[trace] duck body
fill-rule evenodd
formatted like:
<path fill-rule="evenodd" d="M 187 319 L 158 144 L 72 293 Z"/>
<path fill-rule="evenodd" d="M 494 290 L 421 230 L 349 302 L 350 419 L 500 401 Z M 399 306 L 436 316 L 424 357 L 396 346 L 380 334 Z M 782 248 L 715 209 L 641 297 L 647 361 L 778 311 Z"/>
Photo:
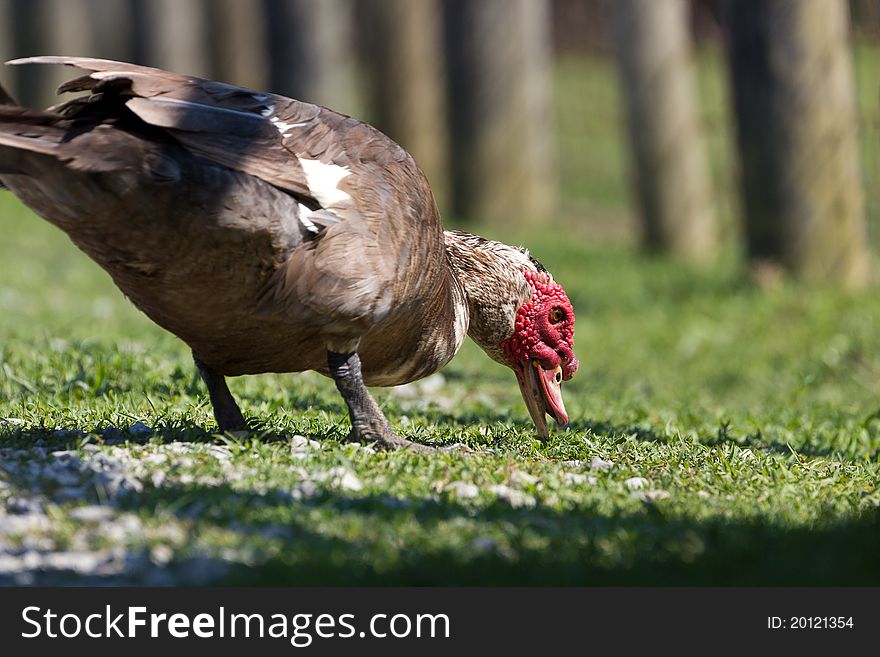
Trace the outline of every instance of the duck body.
<path fill-rule="evenodd" d="M 252 91 L 249 109 L 226 110 L 224 133 L 214 132 L 210 120 L 217 106 L 182 99 L 206 88 L 223 98 L 225 85 L 114 62 L 67 59 L 63 61 L 105 69 L 90 102 L 65 105 L 43 139 L 58 154 L 31 153 L 31 166 L 41 173 L 2 174 L 4 183 L 40 215 L 66 232 L 75 244 L 105 269 L 130 300 L 155 322 L 184 340 L 199 359 L 223 376 L 313 370 L 327 374 L 326 344 L 357 345 L 367 385 L 394 386 L 426 376 L 443 366 L 459 349 L 467 331 L 463 291 L 447 265 L 442 224 L 424 176 L 410 155 L 373 127 L 323 108 Z M 134 95 L 132 76 L 159 77 L 158 112 L 178 112 L 159 117 L 184 124 L 204 122 L 199 130 L 187 130 L 183 142 L 194 143 L 197 134 L 241 149 L 213 159 L 170 138 L 174 131 L 148 124 L 126 107 Z M 278 188 L 244 162 L 253 150 L 263 159 L 281 160 L 293 172 L 278 177 L 292 189 Z M 234 130 L 255 140 L 249 145 Z"/>
<path fill-rule="evenodd" d="M 0 89 L 0 182 L 97 262 L 139 310 L 189 345 L 208 389 L 221 430 L 243 428 L 244 419 L 226 387 L 224 376 L 314 370 L 332 377 L 349 408 L 354 437 L 393 446 L 412 445 L 395 436 L 364 385 L 400 385 L 436 372 L 456 354 L 468 332 L 493 359 L 514 367 L 531 413 L 567 419 L 559 395 L 549 394 L 578 367 L 571 349 L 574 314 L 563 292 L 564 317 L 547 330 L 555 345 L 544 350 L 537 379 L 521 348 L 513 363 L 507 344 L 529 319 L 522 314 L 537 293 L 535 278 L 556 285 L 540 265 L 521 250 L 457 231 L 444 231 L 428 182 L 410 154 L 373 127 L 328 109 L 283 97 L 131 64 L 87 58 L 37 57 L 12 63 L 68 64 L 88 71 L 60 88 L 85 94 L 45 111 L 25 110 Z M 533 345 L 538 338 L 524 335 L 522 344 Z"/>

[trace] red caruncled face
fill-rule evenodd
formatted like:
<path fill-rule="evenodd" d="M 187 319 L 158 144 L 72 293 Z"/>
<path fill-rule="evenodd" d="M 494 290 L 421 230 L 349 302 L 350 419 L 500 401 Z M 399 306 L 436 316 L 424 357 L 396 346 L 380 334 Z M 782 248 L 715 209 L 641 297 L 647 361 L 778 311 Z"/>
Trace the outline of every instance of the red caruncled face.
<path fill-rule="evenodd" d="M 549 435 L 545 414 L 552 416 L 559 426 L 564 426 L 568 421 L 561 394 L 561 381 L 571 379 L 579 365 L 573 351 L 574 314 L 572 305 L 564 291 L 547 273 L 524 270 L 524 274 L 533 291 L 532 296 L 519 310 L 516 316 L 514 334 L 500 345 L 508 357 L 516 375 L 527 407 L 541 437 L 546 439 Z"/>

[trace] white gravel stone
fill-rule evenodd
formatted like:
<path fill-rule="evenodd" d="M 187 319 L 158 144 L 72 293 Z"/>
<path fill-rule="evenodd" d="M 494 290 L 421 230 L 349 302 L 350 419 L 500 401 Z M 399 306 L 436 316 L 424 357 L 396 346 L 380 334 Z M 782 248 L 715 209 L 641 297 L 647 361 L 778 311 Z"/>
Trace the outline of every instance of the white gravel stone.
<path fill-rule="evenodd" d="M 344 490 L 357 492 L 363 489 L 363 484 L 352 471 L 348 471 L 343 474 L 338 483 L 338 487 Z"/>
<path fill-rule="evenodd" d="M 300 435 L 293 435 L 290 440 L 291 449 L 295 451 L 300 451 L 308 449 L 311 442 L 307 437 Z"/>
<path fill-rule="evenodd" d="M 310 480 L 306 480 L 295 485 L 291 491 L 291 497 L 295 500 L 307 499 L 316 496 L 318 493 L 318 487 L 316 483 Z"/>
<path fill-rule="evenodd" d="M 479 494 L 480 489 L 475 484 L 459 480 L 449 483 L 443 488 L 452 495 L 461 499 L 471 499 L 476 498 Z"/>
<path fill-rule="evenodd" d="M 311 477 L 314 481 L 321 482 L 326 482 L 333 487 L 355 492 L 362 490 L 363 484 L 353 472 L 344 466 L 338 466 L 322 473 L 318 473 Z"/>
<path fill-rule="evenodd" d="M 215 458 L 218 460 L 225 461 L 231 459 L 231 452 L 229 448 L 224 446 L 216 445 L 210 445 L 208 448 L 208 452 Z"/>
<path fill-rule="evenodd" d="M 375 454 L 376 450 L 369 445 L 354 441 L 354 442 L 347 443 L 347 446 L 351 448 L 356 450 L 365 452 L 368 454 Z"/>
<path fill-rule="evenodd" d="M 624 485 L 631 490 L 639 490 L 645 488 L 649 483 L 648 479 L 641 477 L 633 477 L 624 481 Z"/>
<path fill-rule="evenodd" d="M 143 489 L 143 485 L 137 478 L 126 472 L 101 472 L 96 474 L 94 478 L 96 486 L 100 486 L 106 493 L 112 497 L 116 497 L 129 492 L 141 492 Z"/>
<path fill-rule="evenodd" d="M 22 561 L 21 557 L 0 553 L 0 574 L 4 575 L 13 574 L 17 574 L 21 569 Z"/>
<path fill-rule="evenodd" d="M 170 562 L 174 556 L 174 550 L 168 545 L 163 544 L 154 546 L 150 551 L 150 560 L 154 563 L 160 565 L 164 565 Z"/>
<path fill-rule="evenodd" d="M 47 516 L 41 513 L 27 513 L 19 515 L 0 515 L 0 535 L 7 535 L 5 536 L 25 534 L 31 532 L 47 530 L 52 526 Z"/>
<path fill-rule="evenodd" d="M 116 522 L 130 535 L 141 535 L 143 532 L 143 525 L 140 519 L 135 514 L 128 513 L 118 518 Z"/>
<path fill-rule="evenodd" d="M 612 468 L 614 464 L 612 461 L 605 460 L 598 456 L 594 456 L 591 461 L 591 469 L 595 471 L 599 470 L 603 470 Z"/>
<path fill-rule="evenodd" d="M 564 472 L 562 475 L 562 482 L 567 485 L 577 486 L 587 484 L 594 484 L 598 481 L 596 477 L 587 475 L 582 473 L 568 472 Z"/>
<path fill-rule="evenodd" d="M 516 486 L 524 487 L 525 486 L 534 486 L 540 481 L 539 477 L 533 475 L 529 473 L 520 470 L 516 470 L 510 476 L 510 483 Z"/>
<path fill-rule="evenodd" d="M 111 520 L 114 516 L 114 512 L 112 508 L 105 506 L 91 505 L 75 508 L 70 512 L 69 517 L 74 520 L 82 522 L 101 522 Z"/>
<path fill-rule="evenodd" d="M 498 499 L 507 503 L 514 508 L 527 507 L 533 507 L 537 504 L 534 497 L 526 494 L 521 491 L 502 484 L 491 486 L 490 490 L 496 495 Z"/>
<path fill-rule="evenodd" d="M 644 501 L 656 501 L 670 498 L 671 494 L 667 491 L 658 489 L 653 490 L 641 491 L 635 493 Z"/>
<path fill-rule="evenodd" d="M 54 552 L 43 555 L 40 555 L 40 565 L 43 569 L 66 570 L 70 570 L 82 574 L 88 573 L 96 571 L 99 567 L 104 566 L 110 555 L 101 552 L 81 551 L 68 551 L 64 552 Z"/>
<path fill-rule="evenodd" d="M 174 442 L 163 446 L 163 451 L 169 452 L 173 454 L 187 454 L 193 451 L 193 447 L 186 443 L 178 442 Z"/>

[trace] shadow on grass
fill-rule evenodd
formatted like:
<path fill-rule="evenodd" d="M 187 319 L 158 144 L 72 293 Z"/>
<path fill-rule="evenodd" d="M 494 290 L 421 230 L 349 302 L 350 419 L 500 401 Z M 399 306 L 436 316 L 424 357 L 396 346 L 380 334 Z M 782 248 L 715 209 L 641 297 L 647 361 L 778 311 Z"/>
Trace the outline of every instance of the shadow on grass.
<path fill-rule="evenodd" d="M 93 436 L 105 444 L 146 443 L 157 440 L 164 444 L 176 442 L 213 443 L 242 438 L 221 435 L 213 424 L 201 425 L 185 419 L 159 417 L 153 426 L 140 431 L 108 425 L 82 426 L 67 429 L 23 428 L 13 424 L 0 424 L 0 447 L 29 447 L 35 445 L 49 446 L 53 449 L 75 449 L 89 436 Z M 275 424 L 271 428 L 261 418 L 250 416 L 248 420 L 250 428 L 248 438 L 266 442 L 288 441 L 293 434 L 305 435 L 319 441 L 326 440 L 345 441 L 349 426 L 345 421 L 331 424 L 324 422 L 294 421 L 279 433 Z M 699 436 L 699 443 L 707 447 L 716 447 L 725 444 L 733 444 L 740 448 L 752 448 L 788 456 L 794 453 L 809 457 L 835 458 L 844 454 L 839 450 L 831 448 L 824 449 L 813 445 L 801 445 L 795 449 L 784 443 L 764 438 L 759 434 L 750 434 L 739 437 L 729 436 L 722 426 L 715 434 Z M 576 434 L 590 434 L 601 437 L 630 436 L 640 441 L 667 444 L 676 440 L 654 428 L 635 423 L 616 423 L 590 419 L 570 422 L 568 429 Z M 510 427 L 514 432 L 521 427 L 527 434 L 532 428 L 531 423 L 515 421 L 507 414 L 488 414 L 481 412 L 464 412 L 458 415 L 430 408 L 421 415 L 430 423 L 452 427 L 471 427 L 479 425 L 496 424 Z M 454 431 L 444 440 L 428 440 L 429 444 L 440 447 L 459 441 Z M 499 446 L 467 437 L 466 442 L 475 448 Z M 406 413 L 393 407 L 387 415 L 393 422 Z M 404 429 L 401 435 L 419 442 L 427 442 L 418 436 L 408 435 Z"/>
<path fill-rule="evenodd" d="M 750 448 L 788 456 L 795 454 L 810 457 L 825 458 L 848 457 L 844 451 L 832 447 L 824 448 L 814 445 L 799 445 L 797 449 L 777 440 L 769 440 L 758 433 L 751 433 L 741 436 L 730 436 L 723 425 L 713 434 L 703 434 L 697 437 L 699 444 L 708 447 L 717 447 L 726 444 L 735 445 L 740 448 Z M 576 433 L 589 432 L 598 436 L 632 436 L 640 441 L 666 444 L 678 440 L 652 427 L 647 427 L 642 424 L 628 423 L 615 424 L 610 422 L 586 420 L 572 423 L 567 426 Z M 871 461 L 877 457 L 877 453 L 867 456 Z M 867 455 L 859 454 L 860 459 Z"/>
<path fill-rule="evenodd" d="M 876 543 L 880 530 L 880 513 L 873 511 L 856 520 L 811 529 L 783 527 L 769 522 L 737 522 L 664 516 L 657 507 L 646 503 L 643 512 L 601 515 L 589 510 L 559 510 L 541 506 L 518 510 L 500 501 L 480 509 L 445 500 L 402 500 L 380 496 L 353 497 L 326 492 L 304 501 L 291 500 L 285 492 L 248 493 L 224 486 L 151 489 L 127 501 L 134 510 L 151 511 L 172 506 L 177 514 L 236 531 L 246 543 L 248 536 L 271 536 L 274 543 L 266 558 L 256 557 L 250 565 L 234 564 L 229 575 L 214 583 L 245 585 L 880 585 L 880 562 L 876 558 Z M 306 519 L 317 511 L 325 519 L 332 518 L 332 528 L 322 530 Z M 484 524 L 485 534 L 455 529 L 463 520 Z M 492 538 L 488 534 L 501 528 L 503 536 Z"/>
<path fill-rule="evenodd" d="M 500 500 L 482 507 L 447 498 L 396 498 L 389 496 L 354 496 L 320 488 L 314 496 L 298 499 L 286 489 L 257 490 L 221 485 L 185 484 L 147 485 L 142 492 L 127 492 L 116 500 L 116 505 L 142 516 L 157 517 L 169 513 L 192 522 L 195 536 L 211 536 L 216 530 L 232 534 L 205 542 L 208 553 L 218 541 L 232 548 L 232 556 L 204 555 L 214 569 L 218 560 L 227 565 L 203 583 L 258 585 L 880 585 L 880 561 L 876 557 L 877 538 L 880 534 L 880 510 L 874 509 L 853 520 L 818 522 L 815 528 L 785 526 L 769 518 L 737 521 L 717 518 L 701 519 L 679 513 L 673 504 L 646 502 L 638 510 L 603 512 L 601 504 L 562 509 L 539 504 L 532 508 L 514 508 Z M 163 566 L 152 565 L 146 557 L 135 557 L 130 570 L 106 581 L 186 583 L 179 574 L 186 560 L 176 559 Z M 12 447 L 42 439 L 45 446 L 58 450 L 80 446 L 82 436 L 61 437 L 54 431 L 18 431 L 10 442 L 9 427 L 0 430 L 0 445 Z M 189 423 L 156 428 L 164 442 L 214 442 L 215 434 Z M 45 584 L 78 582 L 72 573 L 57 573 L 39 581 Z M 651 433 L 640 439 L 661 439 Z M 154 576 L 158 567 L 167 577 Z"/>
<path fill-rule="evenodd" d="M 219 433 L 215 427 L 199 425 L 189 421 L 174 420 L 165 422 L 159 420 L 153 427 L 135 428 L 119 428 L 114 426 L 102 425 L 72 429 L 26 428 L 0 424 L 0 447 L 25 448 L 40 446 L 56 450 L 78 449 L 84 442 L 97 442 L 108 445 L 143 444 L 158 442 L 162 444 L 179 443 L 220 443 L 230 440 L 241 440 L 243 437 Z M 289 441 L 292 435 L 304 433 L 317 440 L 340 440 L 345 438 L 347 429 L 342 425 L 329 425 L 319 430 L 312 422 L 308 430 L 292 425 L 289 431 L 279 432 L 269 428 L 260 420 L 252 420 L 246 438 L 257 439 L 262 442 L 274 442 Z"/>
<path fill-rule="evenodd" d="M 165 444 L 178 442 L 185 443 L 211 443 L 224 442 L 229 439 L 239 440 L 243 437 L 220 433 L 214 422 L 199 424 L 187 419 L 160 415 L 150 422 L 152 426 L 140 426 L 118 427 L 111 424 L 76 424 L 65 428 L 24 427 L 0 420 L 0 447 L 28 448 L 37 445 L 57 450 L 78 448 L 86 439 L 109 445 L 144 444 L 155 441 Z M 296 403 L 292 407 L 312 411 L 323 411 L 339 416 L 339 422 L 311 419 L 307 417 L 293 418 L 280 428 L 277 422 L 271 424 L 260 417 L 243 411 L 249 427 L 247 438 L 267 442 L 289 441 L 292 435 L 303 435 L 319 441 L 325 440 L 346 441 L 350 426 L 341 404 L 313 404 L 309 402 Z M 459 427 L 482 425 L 494 421 L 475 413 L 458 416 L 427 413 L 425 418 L 434 423 Z M 404 410 L 392 407 L 386 414 L 393 424 L 406 414 Z M 457 441 L 450 438 L 446 440 L 428 440 L 432 446 L 441 447 Z M 408 435 L 405 428 L 400 428 L 401 435 L 419 442 L 419 436 Z M 509 417 L 499 415 L 496 422 L 509 424 Z"/>

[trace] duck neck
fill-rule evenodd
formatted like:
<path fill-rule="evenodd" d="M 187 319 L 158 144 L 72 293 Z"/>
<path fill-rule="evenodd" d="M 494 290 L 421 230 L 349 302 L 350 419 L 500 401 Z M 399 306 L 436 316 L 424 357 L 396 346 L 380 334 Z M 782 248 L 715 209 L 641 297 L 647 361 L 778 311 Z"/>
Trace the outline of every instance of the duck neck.
<path fill-rule="evenodd" d="M 508 360 L 500 344 L 514 333 L 516 312 L 531 297 L 531 288 L 522 273 L 524 269 L 537 270 L 528 254 L 516 248 L 461 231 L 445 231 L 446 252 L 451 272 L 462 288 L 464 297 L 460 303 L 465 304 L 469 321 L 467 333 L 492 359 L 508 366 Z"/>

